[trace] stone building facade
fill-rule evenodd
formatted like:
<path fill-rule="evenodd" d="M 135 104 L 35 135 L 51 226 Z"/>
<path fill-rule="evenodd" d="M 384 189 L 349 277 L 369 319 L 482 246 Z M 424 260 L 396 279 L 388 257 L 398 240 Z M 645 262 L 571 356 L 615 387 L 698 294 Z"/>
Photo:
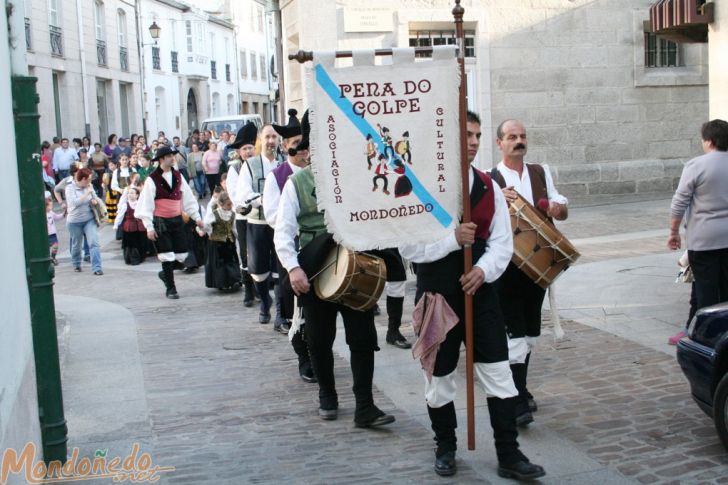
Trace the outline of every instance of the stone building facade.
<path fill-rule="evenodd" d="M 673 189 L 684 162 L 700 152 L 698 129 L 708 115 L 708 50 L 705 44 L 666 44 L 649 33 L 649 0 L 464 0 L 466 41 L 466 69 L 468 84 L 468 105 L 482 116 L 484 134 L 478 165 L 488 169 L 501 158 L 494 141 L 496 127 L 503 119 L 518 118 L 526 125 L 530 137 L 529 160 L 549 164 L 561 191 L 572 197 L 643 193 L 666 193 Z M 353 0 L 285 0 L 281 2 L 284 36 L 284 55 L 303 50 L 334 50 L 437 45 L 453 43 L 454 27 L 451 12 L 455 2 L 444 0 L 373 0 L 365 6 Z M 293 61 L 286 63 L 286 94 L 289 104 L 300 109 L 306 105 L 302 66 Z"/>
<path fill-rule="evenodd" d="M 137 47 L 135 2 L 131 0 L 25 0 L 26 45 L 29 74 L 38 78 L 41 139 L 48 140 L 55 136 L 74 137 L 90 136 L 93 141 L 105 140 L 109 133 L 141 132 L 142 118 L 139 57 Z"/>
<path fill-rule="evenodd" d="M 234 54 L 235 37 L 233 24 L 189 4 L 170 0 L 141 0 L 140 19 L 143 42 L 145 109 L 148 133 L 155 137 L 159 131 L 164 131 L 168 137 L 179 135 L 184 139 L 194 130 L 199 128 L 203 120 L 210 117 L 238 114 L 239 98 L 237 71 L 237 58 Z M 155 43 L 146 27 L 154 22 L 161 28 L 161 34 Z"/>

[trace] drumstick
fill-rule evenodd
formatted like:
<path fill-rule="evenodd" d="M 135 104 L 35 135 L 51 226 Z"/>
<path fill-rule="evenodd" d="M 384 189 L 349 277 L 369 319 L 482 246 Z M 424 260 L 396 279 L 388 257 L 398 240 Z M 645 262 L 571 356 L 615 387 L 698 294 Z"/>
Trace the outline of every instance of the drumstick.
<path fill-rule="evenodd" d="M 565 334 L 561 325 L 560 318 L 556 304 L 556 300 L 554 292 L 554 286 L 553 284 L 548 287 L 548 293 L 551 316 L 554 328 L 554 340 L 561 340 Z"/>

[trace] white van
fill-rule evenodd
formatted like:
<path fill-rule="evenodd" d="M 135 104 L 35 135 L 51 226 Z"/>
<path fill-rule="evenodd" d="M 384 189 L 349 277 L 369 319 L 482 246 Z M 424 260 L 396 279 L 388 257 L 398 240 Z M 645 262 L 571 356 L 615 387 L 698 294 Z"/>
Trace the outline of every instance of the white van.
<path fill-rule="evenodd" d="M 205 119 L 202 123 L 200 128 L 200 132 L 208 130 L 211 131 L 214 139 L 219 139 L 220 132 L 227 129 L 234 138 L 238 131 L 251 120 L 257 126 L 258 130 L 262 130 L 263 122 L 261 116 L 257 114 L 248 114 L 246 115 L 232 115 Z"/>

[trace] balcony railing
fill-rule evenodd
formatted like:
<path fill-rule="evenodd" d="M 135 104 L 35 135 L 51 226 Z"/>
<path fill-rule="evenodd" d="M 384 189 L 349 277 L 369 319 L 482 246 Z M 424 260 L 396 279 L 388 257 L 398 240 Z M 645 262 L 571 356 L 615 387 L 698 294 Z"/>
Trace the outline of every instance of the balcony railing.
<path fill-rule="evenodd" d="M 160 48 L 158 47 L 152 47 L 152 55 L 153 69 L 157 70 L 161 70 Z"/>
<path fill-rule="evenodd" d="M 120 47 L 119 53 L 120 57 L 120 67 L 122 71 L 129 71 L 129 66 L 128 51 L 126 47 Z"/>
<path fill-rule="evenodd" d="M 97 61 L 98 65 L 103 66 L 107 66 L 107 60 L 106 41 L 96 39 L 96 43 L 97 57 Z"/>
<path fill-rule="evenodd" d="M 230 82 L 231 80 L 231 71 L 230 64 L 226 64 L 225 67 L 225 73 L 226 81 Z"/>
<path fill-rule="evenodd" d="M 28 51 L 32 51 L 31 32 L 30 19 L 26 17 L 25 20 L 25 32 L 26 48 Z"/>
<path fill-rule="evenodd" d="M 49 27 L 50 35 L 51 51 L 52 55 L 62 57 L 64 54 L 62 28 L 51 25 Z"/>
<path fill-rule="evenodd" d="M 174 73 L 178 73 L 179 71 L 178 58 L 178 52 L 174 51 L 170 51 L 171 57 L 171 62 L 172 72 Z"/>
<path fill-rule="evenodd" d="M 211 77 L 213 80 L 217 79 L 216 61 L 211 61 Z"/>

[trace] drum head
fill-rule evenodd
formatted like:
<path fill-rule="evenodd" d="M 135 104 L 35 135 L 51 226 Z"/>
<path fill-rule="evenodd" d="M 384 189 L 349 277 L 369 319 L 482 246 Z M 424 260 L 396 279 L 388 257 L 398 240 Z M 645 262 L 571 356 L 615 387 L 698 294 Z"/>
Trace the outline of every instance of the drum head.
<path fill-rule="evenodd" d="M 407 146 L 405 141 L 398 141 L 395 145 L 395 151 L 400 155 L 402 155 L 407 152 Z"/>
<path fill-rule="evenodd" d="M 318 296 L 323 299 L 331 298 L 340 290 L 348 273 L 349 261 L 355 255 L 347 249 L 341 246 L 336 246 L 329 254 L 323 266 L 325 268 L 317 278 L 315 282 Z"/>

